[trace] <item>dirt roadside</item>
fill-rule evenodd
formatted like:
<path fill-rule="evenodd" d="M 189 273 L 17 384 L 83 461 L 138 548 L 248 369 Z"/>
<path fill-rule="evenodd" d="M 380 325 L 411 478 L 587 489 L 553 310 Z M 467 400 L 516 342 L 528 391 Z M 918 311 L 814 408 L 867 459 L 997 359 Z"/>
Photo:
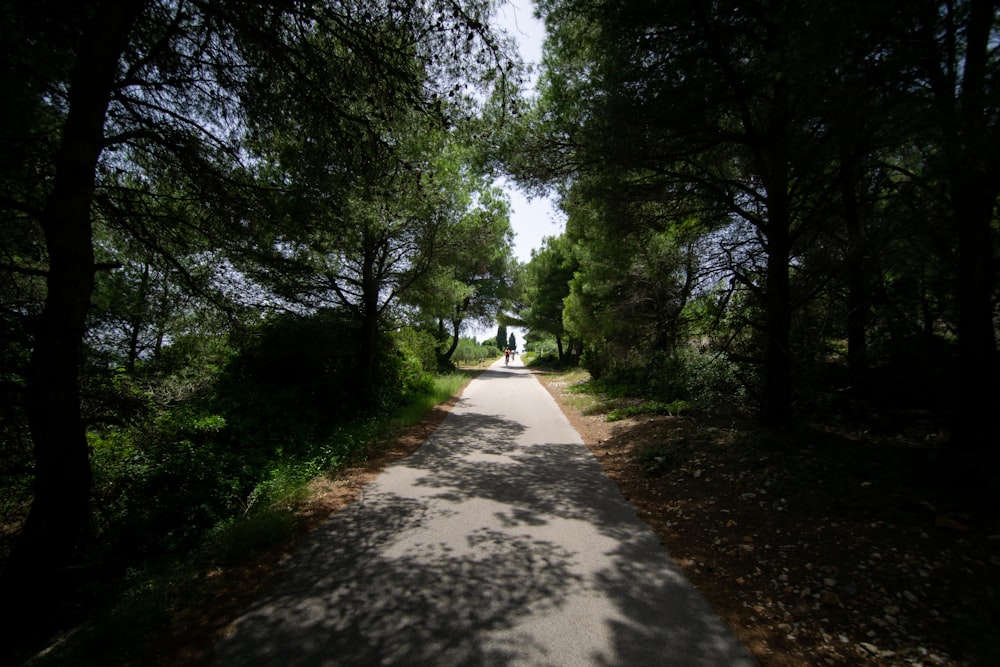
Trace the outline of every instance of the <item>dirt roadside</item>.
<path fill-rule="evenodd" d="M 1000 579 L 1000 517 L 983 521 L 946 506 L 902 473 L 920 454 L 905 433 L 894 434 L 889 444 L 820 433 L 812 440 L 779 451 L 756 445 L 750 424 L 710 423 L 681 417 L 645 416 L 609 423 L 601 415 L 585 416 L 566 400 L 569 388 L 554 376 L 536 372 L 610 477 L 659 537 L 674 560 L 752 651 L 762 667 L 836 666 L 947 666 L 1000 664 L 997 586 Z"/>

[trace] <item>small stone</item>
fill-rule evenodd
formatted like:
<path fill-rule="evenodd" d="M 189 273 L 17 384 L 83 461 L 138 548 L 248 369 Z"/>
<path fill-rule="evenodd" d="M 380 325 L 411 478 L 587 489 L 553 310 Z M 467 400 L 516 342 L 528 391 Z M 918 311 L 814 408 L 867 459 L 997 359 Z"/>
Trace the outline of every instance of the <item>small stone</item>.
<path fill-rule="evenodd" d="M 862 642 L 859 646 L 866 652 L 873 656 L 879 656 L 879 649 L 874 645 L 870 643 L 866 642 Z"/>

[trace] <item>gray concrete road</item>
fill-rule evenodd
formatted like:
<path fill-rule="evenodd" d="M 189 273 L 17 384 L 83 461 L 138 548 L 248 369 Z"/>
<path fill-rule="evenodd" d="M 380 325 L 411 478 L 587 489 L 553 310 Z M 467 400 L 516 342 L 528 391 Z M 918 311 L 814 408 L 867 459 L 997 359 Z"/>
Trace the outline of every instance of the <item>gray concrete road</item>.
<path fill-rule="evenodd" d="M 752 666 L 753 660 L 673 563 L 653 533 L 618 492 L 546 390 L 517 360 L 506 368 L 502 360 L 469 384 L 458 404 L 419 451 L 384 471 L 365 491 L 361 500 L 338 514 L 290 557 L 284 582 L 237 622 L 234 632 L 217 647 L 218 666 L 370 666 L 374 665 L 453 666 Z"/>

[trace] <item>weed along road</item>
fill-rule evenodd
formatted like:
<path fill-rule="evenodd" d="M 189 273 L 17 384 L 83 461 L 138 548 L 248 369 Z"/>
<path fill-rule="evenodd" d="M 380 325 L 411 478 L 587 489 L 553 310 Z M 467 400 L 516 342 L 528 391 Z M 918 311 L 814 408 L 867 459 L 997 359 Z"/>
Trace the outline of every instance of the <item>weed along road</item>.
<path fill-rule="evenodd" d="M 305 541 L 287 561 L 283 582 L 236 623 L 230 635 L 217 646 L 217 666 L 375 665 L 440 666 L 476 665 L 573 666 L 751 666 L 754 662 L 696 590 L 683 577 L 656 538 L 614 486 L 546 390 L 518 360 L 505 367 L 502 359 L 468 385 L 458 404 L 416 453 L 383 471 L 358 500 Z"/>

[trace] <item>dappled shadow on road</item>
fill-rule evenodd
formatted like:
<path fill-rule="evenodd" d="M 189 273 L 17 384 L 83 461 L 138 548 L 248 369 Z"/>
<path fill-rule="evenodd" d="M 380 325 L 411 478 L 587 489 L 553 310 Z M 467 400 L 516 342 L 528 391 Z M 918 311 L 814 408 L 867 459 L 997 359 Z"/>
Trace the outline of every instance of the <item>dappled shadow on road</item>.
<path fill-rule="evenodd" d="M 439 490 L 453 499 L 483 498 L 507 505 L 523 520 L 531 514 L 537 522 L 547 516 L 591 522 L 607 535 L 616 539 L 627 539 L 634 530 L 634 511 L 625 503 L 586 448 L 577 443 L 523 443 L 521 439 L 528 429 L 520 423 L 479 413 L 453 414 L 425 446 L 408 460 L 407 466 L 420 469 L 423 473 L 413 481 L 416 486 Z"/>
<path fill-rule="evenodd" d="M 481 380 L 526 380 L 534 379 L 529 369 L 521 364 L 516 362 L 504 367 L 502 363 L 493 365 L 478 374 L 476 379 Z"/>
<path fill-rule="evenodd" d="M 296 558 L 285 585 L 239 623 L 239 641 L 221 645 L 218 656 L 222 665 L 473 665 L 508 664 L 533 647 L 523 645 L 487 646 L 480 640 L 484 631 L 510 628 L 522 614 L 557 604 L 577 579 L 565 566 L 569 555 L 557 545 L 536 540 L 518 539 L 483 528 L 468 535 L 468 549 L 456 550 L 451 545 L 428 543 L 395 555 L 391 548 L 394 537 L 404 530 L 418 527 L 427 515 L 419 501 L 381 494 L 336 516 L 328 527 Z M 557 655 L 550 664 L 559 665 Z"/>
<path fill-rule="evenodd" d="M 648 560 L 649 553 L 640 545 L 630 543 L 615 555 L 613 568 L 601 572 L 597 578 L 600 589 L 617 606 L 623 618 L 609 620 L 612 645 L 610 654 L 595 661 L 591 664 L 618 667 L 636 665 L 667 665 L 675 667 L 752 667 L 755 662 L 747 649 L 737 643 L 731 632 L 697 590 L 676 571 L 665 573 L 658 559 Z"/>
<path fill-rule="evenodd" d="M 607 654 L 591 655 L 590 665 L 752 665 L 749 654 L 734 643 L 730 632 L 699 593 L 684 578 L 650 529 L 638 520 L 634 509 L 621 495 L 589 451 L 578 443 L 522 442 L 526 429 L 521 424 L 479 414 L 452 415 L 447 425 L 411 461 L 424 472 L 414 483 L 420 488 L 435 489 L 457 502 L 483 498 L 504 507 L 496 515 L 506 529 L 539 537 L 544 536 L 584 551 L 604 549 L 611 564 L 577 577 L 572 586 L 603 595 L 616 607 L 618 614 L 607 619 L 611 648 Z"/>
<path fill-rule="evenodd" d="M 608 479 L 587 449 L 565 432 L 545 438 L 543 428 L 476 411 L 473 401 L 464 401 L 416 453 L 384 472 L 357 503 L 337 515 L 289 560 L 286 582 L 239 621 L 236 635 L 217 648 L 220 665 L 643 665 L 752 665 L 699 594 L 685 582 L 656 539 Z M 494 367 L 479 378 L 534 380 L 530 374 Z M 569 629 L 571 636 L 554 638 L 544 633 Z"/>

